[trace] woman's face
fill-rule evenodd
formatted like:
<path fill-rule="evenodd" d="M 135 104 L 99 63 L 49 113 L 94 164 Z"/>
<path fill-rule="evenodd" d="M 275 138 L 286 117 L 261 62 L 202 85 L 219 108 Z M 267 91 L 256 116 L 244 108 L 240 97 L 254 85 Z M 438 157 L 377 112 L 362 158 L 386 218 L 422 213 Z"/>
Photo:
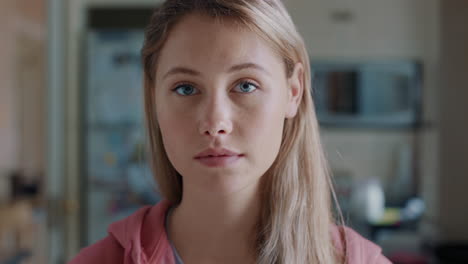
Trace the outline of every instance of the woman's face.
<path fill-rule="evenodd" d="M 165 149 L 172 164 L 183 177 L 184 191 L 227 193 L 235 192 L 250 186 L 254 186 L 275 160 L 279 150 L 285 118 L 293 117 L 296 113 L 298 104 L 302 91 L 300 80 L 301 65 L 297 64 L 292 77 L 286 78 L 285 67 L 281 58 L 260 38 L 253 32 L 237 27 L 229 20 L 219 23 L 206 16 L 193 14 L 185 17 L 173 28 L 162 50 L 158 61 L 156 73 L 156 111 Z M 211 148 L 215 156 L 223 154 L 220 150 L 225 149 L 235 152 L 223 157 L 205 157 L 210 153 L 198 154 Z"/>

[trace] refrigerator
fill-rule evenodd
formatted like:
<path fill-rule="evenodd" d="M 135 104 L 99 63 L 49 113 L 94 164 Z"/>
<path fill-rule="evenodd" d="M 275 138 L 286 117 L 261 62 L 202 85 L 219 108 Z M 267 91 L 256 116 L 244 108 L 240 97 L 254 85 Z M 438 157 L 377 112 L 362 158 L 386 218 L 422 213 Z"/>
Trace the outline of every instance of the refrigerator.
<path fill-rule="evenodd" d="M 83 213 L 82 227 L 85 246 L 106 237 L 108 225 L 127 216 L 143 206 L 157 203 L 161 197 L 156 192 L 157 187 L 146 160 L 147 146 L 145 134 L 143 95 L 143 71 L 139 53 L 143 43 L 143 30 L 137 29 L 93 29 L 86 34 L 85 83 L 82 93 L 83 125 L 83 137 L 82 162 L 84 175 L 81 182 Z"/>

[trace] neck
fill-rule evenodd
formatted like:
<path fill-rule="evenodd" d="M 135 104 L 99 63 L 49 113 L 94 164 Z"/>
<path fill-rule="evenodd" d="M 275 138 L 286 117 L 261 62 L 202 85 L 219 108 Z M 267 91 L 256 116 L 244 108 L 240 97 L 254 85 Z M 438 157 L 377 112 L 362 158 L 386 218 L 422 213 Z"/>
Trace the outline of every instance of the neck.
<path fill-rule="evenodd" d="M 192 192 L 188 187 L 184 192 L 182 200 L 179 206 L 175 208 L 169 221 L 169 235 L 172 239 L 173 243 L 184 262 L 195 263 L 228 263 L 228 261 L 233 261 L 233 263 L 247 263 L 247 260 L 254 260 L 254 255 L 252 250 L 254 241 L 255 227 L 259 216 L 260 202 L 258 188 L 258 183 L 233 193 L 226 195 L 209 195 L 199 192 Z"/>

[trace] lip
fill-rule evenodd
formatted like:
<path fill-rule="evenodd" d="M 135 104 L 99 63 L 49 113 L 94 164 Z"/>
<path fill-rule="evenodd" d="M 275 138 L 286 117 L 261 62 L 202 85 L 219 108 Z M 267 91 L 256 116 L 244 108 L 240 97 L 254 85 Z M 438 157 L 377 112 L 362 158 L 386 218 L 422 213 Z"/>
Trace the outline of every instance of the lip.
<path fill-rule="evenodd" d="M 214 149 L 215 148 L 210 148 L 201 152 L 195 156 L 195 159 L 204 165 L 210 167 L 221 167 L 231 165 L 239 160 L 244 155 L 237 153 L 237 152 L 222 148 Z"/>
<path fill-rule="evenodd" d="M 201 152 L 195 156 L 195 159 L 206 158 L 212 156 L 210 157 L 229 156 L 239 156 L 240 154 L 234 151 L 228 150 L 230 149 L 220 148 L 210 148 Z"/>

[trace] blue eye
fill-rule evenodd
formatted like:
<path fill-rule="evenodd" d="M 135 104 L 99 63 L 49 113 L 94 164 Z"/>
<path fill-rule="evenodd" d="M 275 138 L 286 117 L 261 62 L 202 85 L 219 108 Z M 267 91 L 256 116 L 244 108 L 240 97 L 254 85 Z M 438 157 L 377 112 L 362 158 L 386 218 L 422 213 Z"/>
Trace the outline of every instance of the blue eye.
<path fill-rule="evenodd" d="M 195 90 L 195 89 L 192 85 L 186 84 L 180 84 L 182 85 L 178 85 L 175 89 L 172 90 L 174 91 L 180 95 L 186 96 L 193 95 Z"/>
<path fill-rule="evenodd" d="M 242 93 L 250 93 L 258 89 L 258 88 L 259 87 L 251 82 L 247 81 L 243 81 L 236 85 L 236 89 L 238 86 L 240 90 Z"/>
<path fill-rule="evenodd" d="M 172 90 L 174 91 L 178 94 L 184 96 L 188 96 L 196 94 L 196 88 L 190 84 L 181 84 Z M 238 83 L 235 88 L 236 89 L 242 93 L 251 93 L 257 89 L 258 89 L 258 86 L 251 82 L 247 81 L 243 81 L 239 83 Z"/>

